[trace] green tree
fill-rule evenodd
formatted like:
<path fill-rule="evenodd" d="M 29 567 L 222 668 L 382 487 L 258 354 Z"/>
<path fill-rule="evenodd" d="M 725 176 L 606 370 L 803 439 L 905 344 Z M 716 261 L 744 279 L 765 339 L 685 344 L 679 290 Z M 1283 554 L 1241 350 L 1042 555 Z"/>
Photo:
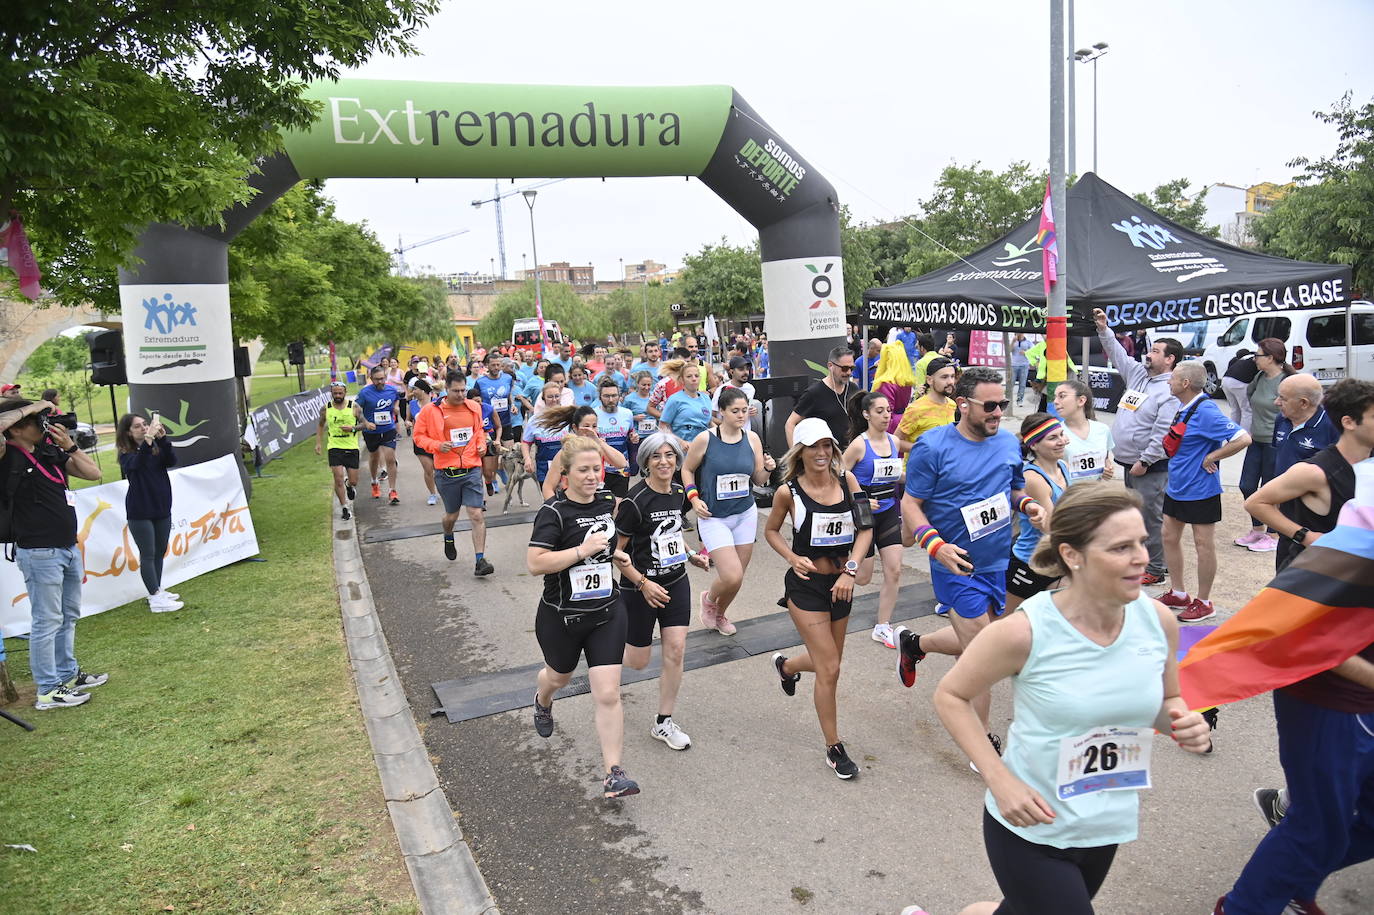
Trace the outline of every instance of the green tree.
<path fill-rule="evenodd" d="M 865 226 L 853 224 L 848 206 L 842 206 L 840 212 L 841 253 L 843 260 L 845 306 L 850 310 L 861 309 L 863 292 L 875 286 L 878 268 L 876 247 L 877 239 L 874 233 L 867 231 Z"/>
<path fill-rule="evenodd" d="M 1282 198 L 1271 211 L 1258 219 L 1253 231 L 1264 252 L 1310 261 L 1351 265 L 1355 290 L 1374 290 L 1374 100 L 1356 109 L 1348 93 L 1328 112 L 1315 112 L 1317 119 L 1336 126 L 1338 139 L 1335 153 L 1314 161 L 1301 157 L 1288 164 L 1303 171 L 1295 178 L 1300 185 Z"/>
<path fill-rule="evenodd" d="M 0 131 L 0 215 L 16 209 L 24 219 L 48 288 L 62 305 L 93 304 L 102 311 L 118 311 L 115 269 L 128 263 L 141 228 L 152 221 L 214 226 L 226 208 L 251 196 L 245 178 L 255 160 L 280 148 L 279 128 L 305 127 L 315 119 L 317 107 L 301 97 L 306 81 L 334 77 L 374 56 L 412 53 L 411 38 L 437 6 L 436 0 L 364 0 L 327 4 L 304 0 L 144 0 L 27 0 L 7 5 L 0 40 L 0 78 L 4 129 Z"/>
<path fill-rule="evenodd" d="M 543 312 L 546 319 L 557 321 L 563 332 L 579 340 L 605 339 L 609 322 L 578 296 L 572 286 L 563 283 L 541 282 L 540 287 Z M 535 288 L 532 278 L 522 288 L 502 294 L 476 328 L 476 338 L 486 344 L 497 343 L 510 339 L 514 321 L 535 316 Z"/>
<path fill-rule="evenodd" d="M 666 285 L 656 281 L 645 284 L 630 283 L 609 293 L 599 300 L 598 307 L 604 310 L 610 330 L 618 335 L 629 334 L 637 339 L 645 328 L 654 333 L 673 326 L 673 315 L 671 307 L 681 293 L 681 286 L 677 283 Z"/>
<path fill-rule="evenodd" d="M 1204 225 L 1206 188 L 1195 197 L 1188 197 L 1187 192 L 1191 182 L 1184 177 L 1157 186 L 1152 192 L 1135 194 L 1134 199 L 1184 227 L 1215 238 L 1219 236 L 1219 227 Z"/>
<path fill-rule="evenodd" d="M 744 317 L 763 312 L 763 301 L 760 254 L 757 246 L 731 246 L 723 236 L 719 245 L 704 245 L 698 254 L 686 256 L 682 273 L 677 284 L 683 302 L 700 315 L 713 314 L 719 317 Z"/>

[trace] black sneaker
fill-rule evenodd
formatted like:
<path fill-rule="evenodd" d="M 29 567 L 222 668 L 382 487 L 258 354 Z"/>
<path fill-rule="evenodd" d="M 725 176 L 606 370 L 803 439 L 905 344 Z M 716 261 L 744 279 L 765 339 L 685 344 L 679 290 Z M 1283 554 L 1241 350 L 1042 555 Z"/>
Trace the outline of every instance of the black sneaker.
<path fill-rule="evenodd" d="M 786 675 L 783 666 L 788 657 L 779 652 L 775 652 L 772 659 L 780 680 L 781 689 L 788 697 L 795 696 L 797 683 L 800 679 L 800 674 Z"/>
<path fill-rule="evenodd" d="M 350 483 L 346 483 L 346 495 L 348 500 L 351 501 L 355 500 L 356 496 L 356 491 L 354 485 Z"/>
<path fill-rule="evenodd" d="M 492 483 L 489 482 L 485 484 L 486 495 L 490 497 L 496 494 Z"/>
<path fill-rule="evenodd" d="M 109 678 L 109 674 L 94 674 L 78 669 L 77 674 L 62 685 L 69 690 L 78 691 L 85 691 L 105 684 Z"/>
<path fill-rule="evenodd" d="M 909 688 L 913 686 L 916 678 L 915 665 L 924 659 L 926 653 L 919 648 L 919 636 L 904 626 L 898 626 L 893 632 L 893 640 L 897 648 L 897 672 L 902 685 Z"/>
<path fill-rule="evenodd" d="M 603 793 L 605 798 L 616 798 L 639 794 L 640 790 L 638 784 L 628 777 L 623 768 L 617 765 L 612 767 L 603 780 Z"/>
<path fill-rule="evenodd" d="M 380 471 L 378 479 L 384 481 L 388 479 L 388 471 L 384 468 Z"/>
<path fill-rule="evenodd" d="M 859 768 L 848 756 L 842 743 L 838 743 L 827 748 L 827 763 L 839 778 L 843 780 L 848 780 L 859 774 Z"/>
<path fill-rule="evenodd" d="M 537 690 L 534 699 L 534 722 L 535 730 L 541 738 L 548 738 L 552 735 L 554 728 L 554 720 L 552 714 L 551 706 L 543 706 L 537 701 Z"/>
<path fill-rule="evenodd" d="M 494 566 L 484 558 L 476 560 L 474 571 L 474 576 L 486 576 L 494 573 Z"/>
<path fill-rule="evenodd" d="M 1277 826 L 1286 815 L 1286 806 L 1283 802 L 1278 789 L 1266 788 L 1261 788 L 1254 791 L 1253 796 L 1255 804 L 1268 824 L 1270 828 Z"/>
<path fill-rule="evenodd" d="M 456 560 L 457 555 L 456 544 L 452 538 L 446 538 L 443 542 L 443 552 L 447 559 L 451 561 Z"/>
<path fill-rule="evenodd" d="M 349 509 L 346 505 L 342 507 L 341 514 L 341 520 L 347 521 L 351 519 L 351 514 Z"/>

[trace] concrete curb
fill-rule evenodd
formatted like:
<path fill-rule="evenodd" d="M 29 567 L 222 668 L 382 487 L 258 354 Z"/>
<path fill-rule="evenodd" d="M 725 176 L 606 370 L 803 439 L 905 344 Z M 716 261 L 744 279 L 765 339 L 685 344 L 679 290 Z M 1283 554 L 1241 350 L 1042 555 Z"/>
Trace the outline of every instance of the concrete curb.
<path fill-rule="evenodd" d="M 392 823 L 422 911 L 428 915 L 499 915 L 499 910 L 470 851 L 440 785 L 408 705 L 376 613 L 353 522 L 339 520 L 331 498 L 333 558 L 343 626 L 359 700 Z"/>

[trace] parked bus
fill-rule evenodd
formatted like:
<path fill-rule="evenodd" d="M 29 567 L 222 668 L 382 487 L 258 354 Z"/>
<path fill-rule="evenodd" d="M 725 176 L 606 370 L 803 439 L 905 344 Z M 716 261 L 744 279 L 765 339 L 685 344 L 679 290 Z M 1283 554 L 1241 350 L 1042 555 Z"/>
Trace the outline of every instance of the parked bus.
<path fill-rule="evenodd" d="M 524 318 L 514 322 L 511 339 L 514 346 L 518 352 L 529 351 L 542 355 L 543 349 L 540 343 L 539 322 L 537 318 Z M 556 320 L 544 319 L 544 331 L 547 344 L 551 347 L 566 341 Z"/>

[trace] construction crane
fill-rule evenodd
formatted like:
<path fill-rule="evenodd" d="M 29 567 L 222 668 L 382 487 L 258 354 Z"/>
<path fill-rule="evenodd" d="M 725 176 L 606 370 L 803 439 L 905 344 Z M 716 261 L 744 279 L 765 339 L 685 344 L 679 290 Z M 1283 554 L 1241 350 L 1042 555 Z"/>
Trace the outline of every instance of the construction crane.
<path fill-rule="evenodd" d="M 397 256 L 398 271 L 401 276 L 409 276 L 409 269 L 405 257 L 406 252 L 434 243 L 462 235 L 472 230 L 469 229 L 461 229 L 442 234 L 425 240 L 407 245 L 403 243 L 403 239 L 398 234 L 398 247 L 392 252 Z"/>
<path fill-rule="evenodd" d="M 495 203 L 496 225 L 499 261 L 499 279 L 507 279 L 507 259 L 504 238 L 503 199 L 521 194 L 524 190 L 538 189 L 567 179 L 559 178 L 545 180 L 519 188 L 513 189 L 505 193 L 501 193 L 499 180 L 494 185 L 494 194 L 492 198 L 472 201 L 472 207 L 478 208 L 487 203 Z"/>

